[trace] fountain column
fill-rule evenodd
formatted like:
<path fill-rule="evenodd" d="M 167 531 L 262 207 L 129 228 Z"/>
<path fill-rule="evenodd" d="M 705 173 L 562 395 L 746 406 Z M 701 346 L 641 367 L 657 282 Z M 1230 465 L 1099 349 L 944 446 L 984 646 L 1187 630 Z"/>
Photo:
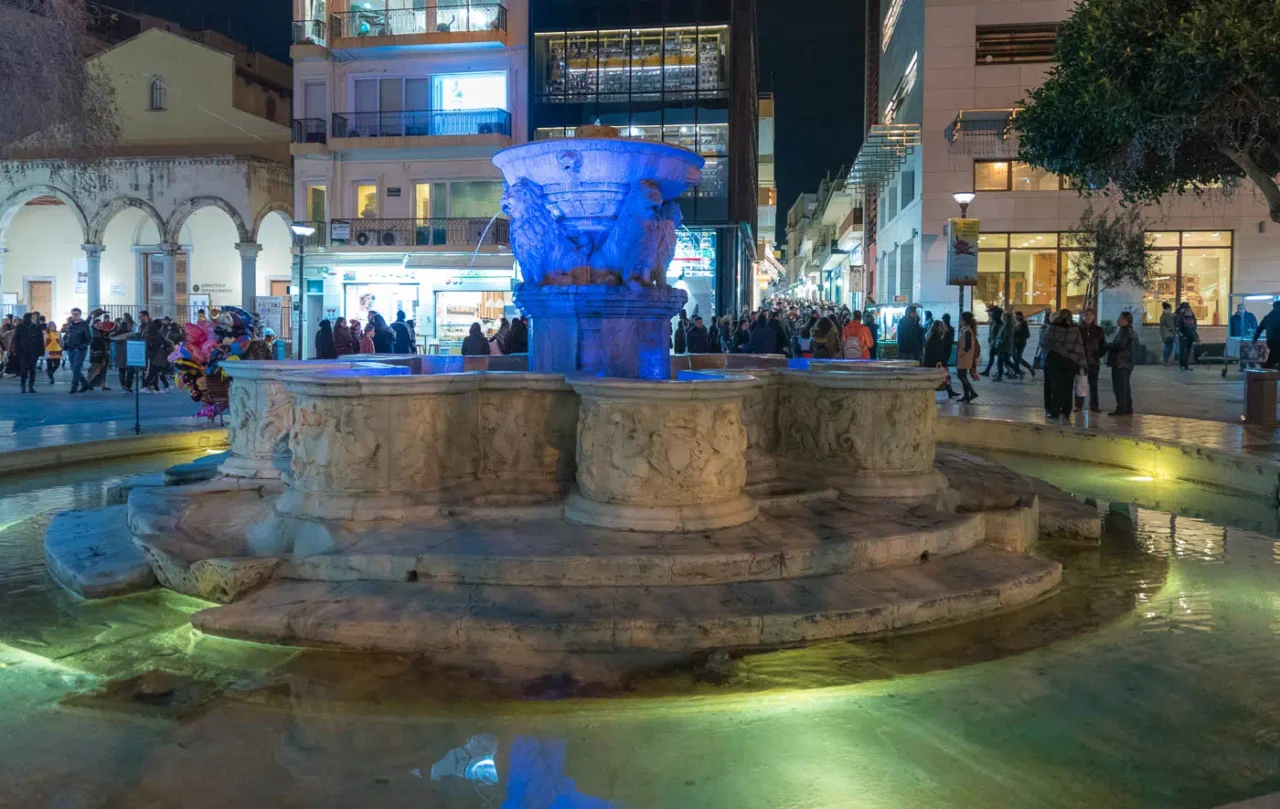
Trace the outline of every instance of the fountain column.
<path fill-rule="evenodd" d="M 574 377 L 569 380 L 580 398 L 577 457 L 577 488 L 565 502 L 565 516 L 570 521 L 614 529 L 634 531 L 695 532 L 729 527 L 745 523 L 757 516 L 758 506 L 744 493 L 747 480 L 747 435 L 742 416 L 743 395 L 764 384 L 751 376 L 703 374 L 700 381 L 652 381 Z"/>

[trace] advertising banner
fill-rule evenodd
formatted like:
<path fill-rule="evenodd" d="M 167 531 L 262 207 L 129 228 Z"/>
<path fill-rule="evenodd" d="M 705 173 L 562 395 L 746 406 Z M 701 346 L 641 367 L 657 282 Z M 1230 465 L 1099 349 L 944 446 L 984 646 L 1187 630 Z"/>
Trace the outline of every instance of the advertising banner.
<path fill-rule="evenodd" d="M 948 227 L 947 274 L 948 285 L 967 286 L 975 286 L 978 280 L 978 246 L 980 230 L 980 223 L 978 219 L 962 218 L 950 218 Z"/>

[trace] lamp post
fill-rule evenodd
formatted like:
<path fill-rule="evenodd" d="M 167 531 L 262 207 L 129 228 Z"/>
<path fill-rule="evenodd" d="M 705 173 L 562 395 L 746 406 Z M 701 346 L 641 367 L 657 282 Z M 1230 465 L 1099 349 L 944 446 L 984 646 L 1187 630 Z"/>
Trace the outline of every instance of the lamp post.
<path fill-rule="evenodd" d="M 953 193 L 953 198 L 960 208 L 960 218 L 967 218 L 967 211 L 969 206 L 976 197 L 976 193 L 969 191 L 962 191 Z M 964 285 L 958 285 L 959 307 L 957 314 L 957 328 L 959 323 L 959 319 L 964 309 Z"/>
<path fill-rule="evenodd" d="M 291 302 L 291 306 L 296 313 L 291 318 L 293 329 L 293 359 L 302 359 L 303 314 L 302 309 L 304 298 L 303 288 L 305 283 L 305 248 L 306 240 L 316 232 L 316 227 L 303 223 L 295 223 L 290 226 L 296 238 L 299 250 L 298 268 Z"/>

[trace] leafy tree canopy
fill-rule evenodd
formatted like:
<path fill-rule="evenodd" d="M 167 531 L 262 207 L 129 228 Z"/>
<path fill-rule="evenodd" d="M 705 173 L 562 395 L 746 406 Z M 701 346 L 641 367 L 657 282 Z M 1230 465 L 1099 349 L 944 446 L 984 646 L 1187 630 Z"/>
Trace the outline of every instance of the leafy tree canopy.
<path fill-rule="evenodd" d="M 1025 109 L 1013 118 L 1023 160 L 1081 181 L 1088 188 L 1114 187 L 1130 202 L 1151 202 L 1170 192 L 1182 193 L 1194 187 L 1246 178 L 1260 190 L 1269 204 L 1271 220 L 1280 222 L 1280 191 L 1275 178 L 1280 168 L 1280 4 L 1272 0 L 1083 0 L 1059 27 L 1055 65 L 1044 84 L 1030 93 Z"/>

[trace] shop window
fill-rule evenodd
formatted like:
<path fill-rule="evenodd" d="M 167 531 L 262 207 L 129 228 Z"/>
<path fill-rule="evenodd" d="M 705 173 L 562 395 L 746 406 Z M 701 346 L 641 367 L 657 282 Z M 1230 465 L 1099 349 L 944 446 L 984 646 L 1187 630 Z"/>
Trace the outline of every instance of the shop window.
<path fill-rule="evenodd" d="M 431 77 L 435 109 L 453 111 L 458 110 L 507 109 L 507 77 L 505 72 L 445 74 Z"/>
<path fill-rule="evenodd" d="M 357 184 L 355 188 L 356 212 L 357 218 L 378 218 L 378 189 L 376 184 Z"/>
<path fill-rule="evenodd" d="M 1039 234 L 1012 234 L 1010 244 L 1019 249 L 1011 249 L 1009 255 L 1009 297 L 1012 308 L 1029 316 L 1057 308 L 1058 292 L 1059 258 L 1056 232 Z"/>
<path fill-rule="evenodd" d="M 1057 23 L 1035 23 L 1028 24 L 979 25 L 976 29 L 976 63 L 980 65 L 987 64 L 1009 64 L 1043 62 L 1052 62 L 1057 29 Z"/>
<path fill-rule="evenodd" d="M 1200 325 L 1226 325 L 1228 314 L 1228 292 L 1230 284 L 1230 271 L 1231 251 L 1227 249 L 1187 246 L 1187 237 L 1191 234 L 1184 234 L 1184 245 L 1182 250 L 1181 285 L 1181 299 L 1189 303 Z"/>
<path fill-rule="evenodd" d="M 1151 285 L 1144 290 L 1143 301 L 1143 315 L 1145 323 L 1158 323 L 1162 312 L 1162 303 L 1167 302 L 1176 307 L 1178 299 L 1177 286 L 1178 260 L 1177 239 L 1179 234 L 1175 232 L 1169 235 L 1174 237 L 1173 249 L 1157 251 L 1158 267 Z"/>
<path fill-rule="evenodd" d="M 636 29 L 627 31 L 592 31 L 539 33 L 534 36 L 534 85 L 538 96 L 545 101 L 580 101 L 598 96 L 601 100 L 621 100 L 627 97 L 658 98 L 664 95 L 677 98 L 718 95 L 725 88 L 728 30 L 725 26 Z"/>
<path fill-rule="evenodd" d="M 1003 249 L 993 250 L 983 250 L 980 243 L 977 284 L 972 291 L 973 302 L 972 309 L 975 318 L 980 321 L 986 321 L 986 307 L 993 305 L 1004 305 L 1005 301 L 1004 292 L 1005 284 L 1006 253 Z"/>
<path fill-rule="evenodd" d="M 974 161 L 974 190 L 979 192 L 986 191 L 1009 191 L 1010 177 L 1010 163 L 1006 161 Z"/>

